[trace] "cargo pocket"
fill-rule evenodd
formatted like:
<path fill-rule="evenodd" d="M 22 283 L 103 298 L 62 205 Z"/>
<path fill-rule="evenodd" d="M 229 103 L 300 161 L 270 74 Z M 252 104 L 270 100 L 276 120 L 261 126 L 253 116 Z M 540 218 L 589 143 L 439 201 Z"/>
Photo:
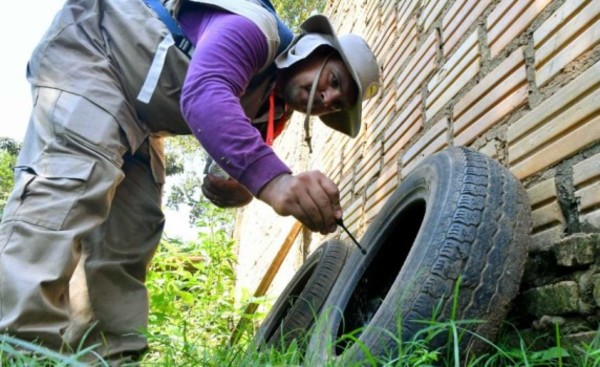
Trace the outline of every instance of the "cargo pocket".
<path fill-rule="evenodd" d="M 60 230 L 75 204 L 86 190 L 87 184 L 94 165 L 94 161 L 79 157 L 61 154 L 46 154 L 29 166 L 17 167 L 17 177 L 12 195 L 5 209 L 4 216 L 4 221 L 19 220 L 44 227 L 53 230 Z"/>

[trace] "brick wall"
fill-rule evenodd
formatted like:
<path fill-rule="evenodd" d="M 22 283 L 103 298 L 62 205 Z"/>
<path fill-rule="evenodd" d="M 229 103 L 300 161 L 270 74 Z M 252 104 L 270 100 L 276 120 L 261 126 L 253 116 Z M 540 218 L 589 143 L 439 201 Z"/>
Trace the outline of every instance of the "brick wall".
<path fill-rule="evenodd" d="M 525 312 L 532 320 L 546 316 L 570 318 L 575 313 L 593 321 L 600 304 L 600 244 L 596 235 L 600 230 L 600 1 L 592 0 L 347 0 L 329 2 L 326 11 L 340 34 L 351 32 L 362 35 L 369 42 L 377 56 L 382 72 L 383 91 L 364 105 L 364 124 L 359 136 L 353 140 L 328 130 L 314 118 L 313 154 L 309 154 L 302 142 L 303 133 L 298 119 L 274 147 L 295 170 L 320 169 L 339 184 L 347 225 L 357 236 L 363 234 L 388 197 L 411 169 L 425 157 L 446 147 L 456 145 L 470 146 L 496 159 L 521 179 L 529 194 L 533 212 L 533 240 L 530 245 L 531 259 L 520 300 L 532 305 Z M 239 223 L 240 252 L 248 256 L 240 266 L 240 284 L 253 289 L 271 260 L 269 256 L 281 245 L 283 233 L 291 229 L 291 220 L 277 218 L 264 206 L 252 205 L 243 211 L 244 220 Z M 305 233 L 298 241 L 287 262 L 297 267 L 309 251 L 325 240 L 319 235 Z M 546 309 L 535 307 L 557 291 L 565 293 L 565 304 Z M 276 295 L 295 271 L 293 267 L 281 272 L 269 293 Z M 565 260 L 576 257 L 585 246 L 585 261 Z M 535 277 L 536 271 L 545 273 L 544 277 Z"/>

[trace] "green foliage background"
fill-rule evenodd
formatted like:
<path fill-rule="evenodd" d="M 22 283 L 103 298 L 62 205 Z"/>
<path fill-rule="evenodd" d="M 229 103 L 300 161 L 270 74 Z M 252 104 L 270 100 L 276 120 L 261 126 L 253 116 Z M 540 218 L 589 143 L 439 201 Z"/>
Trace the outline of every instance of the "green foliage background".
<path fill-rule="evenodd" d="M 272 2 L 275 7 L 278 14 L 294 32 L 297 32 L 299 24 L 313 13 L 322 13 L 324 8 L 327 3 L 327 0 L 273 0 Z"/>
<path fill-rule="evenodd" d="M 13 172 L 17 156 L 20 148 L 20 144 L 9 138 L 0 138 L 0 218 L 3 212 L 3 209 L 14 184 L 14 176 Z"/>
<path fill-rule="evenodd" d="M 146 358 L 146 363 L 159 362 L 175 365 L 184 360 L 197 365 L 207 365 L 206 361 L 199 361 L 210 352 L 226 344 L 239 314 L 236 304 L 234 292 L 235 276 L 234 270 L 235 266 L 234 242 L 230 237 L 226 229 L 232 220 L 232 212 L 207 205 L 201 220 L 197 224 L 201 230 L 196 240 L 186 243 L 172 239 L 163 239 L 155 257 L 147 279 L 151 305 L 150 322 L 148 333 L 149 340 L 152 345 L 152 352 Z"/>

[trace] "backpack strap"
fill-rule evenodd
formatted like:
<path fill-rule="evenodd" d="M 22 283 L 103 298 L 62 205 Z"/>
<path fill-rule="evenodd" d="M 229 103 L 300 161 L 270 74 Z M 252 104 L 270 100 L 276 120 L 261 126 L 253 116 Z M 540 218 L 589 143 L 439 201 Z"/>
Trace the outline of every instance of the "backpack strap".
<path fill-rule="evenodd" d="M 174 41 L 174 45 L 183 52 L 190 58 L 193 52 L 193 45 L 184 34 L 177 21 L 173 18 L 168 10 L 164 6 L 160 0 L 142 0 L 146 5 L 156 13 L 159 18 L 167 28 L 171 34 Z"/>
<path fill-rule="evenodd" d="M 270 0 L 256 0 L 256 2 L 260 3 L 265 9 L 272 13 L 275 17 L 277 22 L 278 32 L 280 39 L 280 43 L 276 53 L 278 55 L 287 49 L 287 48 L 292 41 L 294 36 L 292 32 L 287 25 L 284 24 L 277 13 L 276 10 Z"/>
<path fill-rule="evenodd" d="M 283 22 L 276 12 L 276 11 L 270 0 L 255 0 L 255 2 L 260 4 L 264 8 L 273 14 L 276 20 L 280 42 L 275 55 L 278 56 L 288 48 L 294 37 L 294 35 L 287 25 Z M 253 77 L 249 83 L 249 88 L 254 88 L 265 82 L 267 79 L 271 79 L 275 73 L 276 69 L 277 69 L 274 61 L 269 67 Z"/>

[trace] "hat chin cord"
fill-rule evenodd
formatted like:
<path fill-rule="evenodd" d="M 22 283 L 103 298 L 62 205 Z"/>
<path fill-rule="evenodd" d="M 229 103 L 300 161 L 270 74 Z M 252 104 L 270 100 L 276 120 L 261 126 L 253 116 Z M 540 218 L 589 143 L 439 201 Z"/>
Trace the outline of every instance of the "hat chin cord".
<path fill-rule="evenodd" d="M 305 114 L 304 126 L 305 134 L 305 141 L 309 149 L 309 153 L 312 153 L 311 139 L 310 130 L 310 121 L 311 113 L 318 82 L 326 64 L 332 53 L 326 56 L 322 64 L 319 69 L 317 74 L 313 82 L 309 93 L 307 106 Z"/>

